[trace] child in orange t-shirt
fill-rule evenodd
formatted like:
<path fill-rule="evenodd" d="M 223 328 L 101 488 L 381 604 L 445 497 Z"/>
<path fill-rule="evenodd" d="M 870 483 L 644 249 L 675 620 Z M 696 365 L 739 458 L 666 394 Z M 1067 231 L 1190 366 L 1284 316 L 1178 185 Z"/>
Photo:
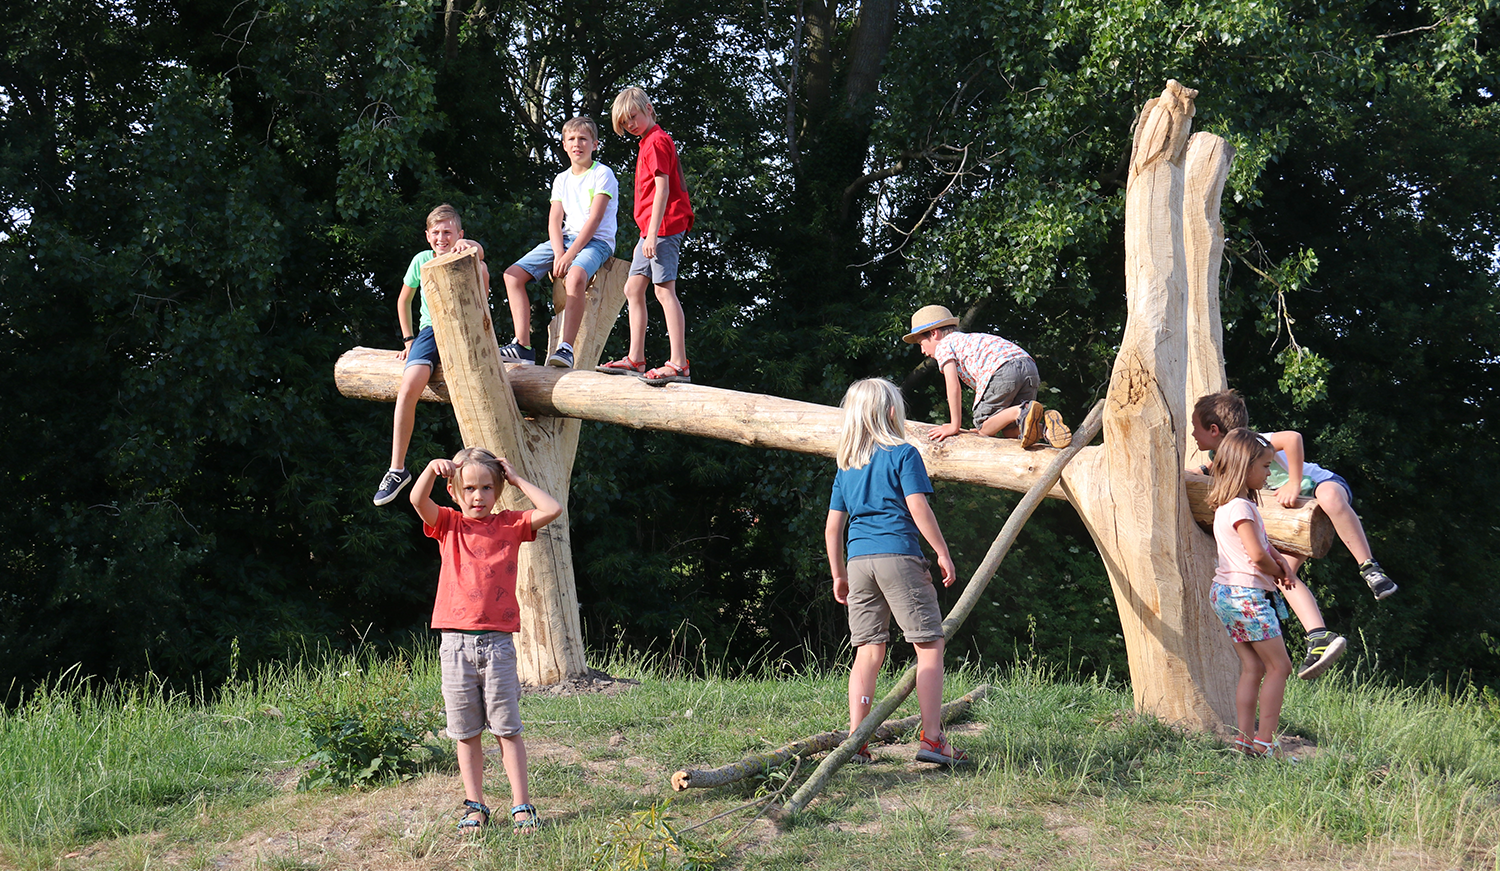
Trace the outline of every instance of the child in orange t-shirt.
<path fill-rule="evenodd" d="M 534 540 L 538 531 L 561 515 L 558 501 L 517 474 L 510 464 L 482 447 L 462 449 L 452 460 L 434 459 L 423 469 L 409 497 L 424 525 L 424 534 L 439 541 L 442 562 L 431 627 L 442 632 L 440 655 L 448 734 L 458 741 L 457 759 L 466 795 L 464 816 L 457 826 L 466 831 L 488 825 L 491 811 L 484 803 L 482 734 L 486 727 L 497 737 L 512 795 L 513 828 L 531 830 L 539 825 L 537 810 L 528 800 L 526 753 L 519 713 L 519 683 L 512 634 L 520 629 L 516 590 L 519 544 Z M 527 511 L 493 511 L 505 481 L 519 488 L 536 507 Z M 448 493 L 461 510 L 438 506 L 431 498 L 431 489 L 437 477 L 448 478 Z"/>
<path fill-rule="evenodd" d="M 617 134 L 628 133 L 641 139 L 635 173 L 633 214 L 641 236 L 634 252 L 624 292 L 629 305 L 630 343 L 626 357 L 597 366 L 598 371 L 613 374 L 637 375 L 648 383 L 690 382 L 689 362 L 685 349 L 685 315 L 675 289 L 681 243 L 693 225 L 694 217 L 673 139 L 657 125 L 653 106 L 644 91 L 633 86 L 622 91 L 614 101 L 611 114 L 612 126 Z M 652 284 L 662 306 L 670 343 L 670 356 L 663 366 L 647 371 L 644 351 L 647 316 L 645 291 Z"/>

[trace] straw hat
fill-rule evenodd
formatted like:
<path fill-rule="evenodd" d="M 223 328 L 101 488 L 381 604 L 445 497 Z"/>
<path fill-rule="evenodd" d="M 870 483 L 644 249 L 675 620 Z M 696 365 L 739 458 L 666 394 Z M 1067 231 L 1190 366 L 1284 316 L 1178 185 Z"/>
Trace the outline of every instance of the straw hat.
<path fill-rule="evenodd" d="M 959 319 L 953 315 L 948 308 L 940 305 L 930 305 L 922 308 L 913 315 L 911 321 L 911 332 L 903 337 L 903 341 L 909 344 L 917 344 L 920 340 L 921 334 L 936 328 L 947 326 L 955 326 L 959 325 Z"/>

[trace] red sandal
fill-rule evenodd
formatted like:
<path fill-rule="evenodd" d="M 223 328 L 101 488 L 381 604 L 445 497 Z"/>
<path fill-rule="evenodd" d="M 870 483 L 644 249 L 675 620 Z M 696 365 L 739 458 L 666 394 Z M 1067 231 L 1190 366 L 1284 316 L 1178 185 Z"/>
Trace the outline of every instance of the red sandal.
<path fill-rule="evenodd" d="M 614 375 L 629 375 L 640 376 L 646 372 L 647 366 L 644 361 L 633 361 L 626 355 L 619 360 L 607 362 L 596 366 L 596 372 Z"/>
<path fill-rule="evenodd" d="M 673 382 L 690 383 L 689 364 L 680 366 L 669 360 L 661 366 L 645 373 L 642 377 L 646 383 L 655 385 Z"/>

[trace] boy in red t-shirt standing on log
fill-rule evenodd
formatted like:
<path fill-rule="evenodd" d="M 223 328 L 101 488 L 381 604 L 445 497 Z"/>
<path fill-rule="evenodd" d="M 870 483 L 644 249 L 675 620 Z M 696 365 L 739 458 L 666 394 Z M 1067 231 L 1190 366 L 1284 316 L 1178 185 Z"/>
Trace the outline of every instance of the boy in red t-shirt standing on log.
<path fill-rule="evenodd" d="M 409 499 L 424 523 L 424 533 L 439 542 L 442 562 L 431 626 L 442 633 L 440 661 L 448 734 L 458 742 L 457 759 L 466 796 L 460 830 L 475 830 L 489 824 L 491 809 L 484 804 L 482 735 L 486 728 L 497 737 L 512 795 L 511 817 L 515 830 L 532 830 L 539 825 L 538 813 L 528 798 L 526 749 L 521 736 L 517 663 L 512 634 L 520 630 L 516 584 L 520 544 L 535 540 L 536 532 L 560 516 L 562 507 L 553 497 L 519 476 L 509 463 L 482 447 L 462 449 L 453 459 L 433 459 L 413 485 Z M 492 511 L 506 482 L 518 487 L 536 508 L 526 511 Z M 448 493 L 461 510 L 438 506 L 430 496 L 436 477 L 448 478 Z"/>
<path fill-rule="evenodd" d="M 643 90 L 634 86 L 621 91 L 612 105 L 611 119 L 614 132 L 641 138 L 635 173 L 633 214 L 641 236 L 635 250 L 624 291 L 629 305 L 630 343 L 626 357 L 601 365 L 597 369 L 608 374 L 637 375 L 650 384 L 690 381 L 689 362 L 685 349 L 685 315 L 675 289 L 681 243 L 695 221 L 674 142 L 656 122 L 653 105 Z M 647 320 L 646 287 L 652 284 L 664 312 L 671 354 L 663 366 L 647 371 L 644 345 Z"/>

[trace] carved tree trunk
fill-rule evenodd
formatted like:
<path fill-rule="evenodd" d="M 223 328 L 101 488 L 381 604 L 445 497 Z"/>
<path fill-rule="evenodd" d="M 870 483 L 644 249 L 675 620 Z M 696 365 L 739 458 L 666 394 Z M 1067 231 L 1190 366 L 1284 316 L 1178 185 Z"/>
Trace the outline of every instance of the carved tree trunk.
<path fill-rule="evenodd" d="M 1228 385 L 1223 356 L 1222 324 L 1220 310 L 1219 278 L 1224 244 L 1224 235 L 1219 216 L 1223 189 L 1234 154 L 1234 148 L 1220 137 L 1200 132 L 1190 136 L 1186 154 L 1183 239 L 1188 282 L 1187 313 L 1187 360 L 1186 407 L 1189 414 L 1198 397 L 1226 389 Z M 1193 467 L 1208 464 L 1207 455 L 1189 438 L 1186 443 L 1187 465 Z"/>
<path fill-rule="evenodd" d="M 1172 81 L 1159 99 L 1148 102 L 1137 126 L 1126 205 L 1126 266 L 1128 321 L 1109 387 L 1103 451 L 1075 461 L 1064 474 L 1064 486 L 1101 550 L 1116 598 L 1126 644 L 1136 705 L 1169 721 L 1211 731 L 1233 720 L 1233 691 L 1238 662 L 1207 602 L 1214 561 L 1213 541 L 1192 521 L 1182 470 L 1188 425 L 1184 399 L 1188 389 L 1187 278 L 1183 245 L 1183 167 L 1195 92 Z"/>
<path fill-rule="evenodd" d="M 435 258 L 423 267 L 423 291 L 427 296 L 442 363 L 443 378 L 466 446 L 484 446 L 513 462 L 518 473 L 558 499 L 564 509 L 562 517 L 540 530 L 535 543 L 519 552 L 517 585 L 522 627 L 517 636 L 518 673 L 525 684 L 546 685 L 587 674 L 572 562 L 568 515 L 569 486 L 580 422 L 561 418 L 525 419 L 520 413 L 499 354 L 488 307 L 479 288 L 477 261 L 470 251 Z M 612 259 L 599 272 L 587 295 L 587 306 L 575 350 L 578 365 L 592 368 L 597 362 L 608 331 L 623 302 L 623 286 L 627 265 Z M 507 508 L 529 508 L 516 488 L 505 488 L 502 505 Z M 555 323 L 551 345 L 555 348 Z"/>

